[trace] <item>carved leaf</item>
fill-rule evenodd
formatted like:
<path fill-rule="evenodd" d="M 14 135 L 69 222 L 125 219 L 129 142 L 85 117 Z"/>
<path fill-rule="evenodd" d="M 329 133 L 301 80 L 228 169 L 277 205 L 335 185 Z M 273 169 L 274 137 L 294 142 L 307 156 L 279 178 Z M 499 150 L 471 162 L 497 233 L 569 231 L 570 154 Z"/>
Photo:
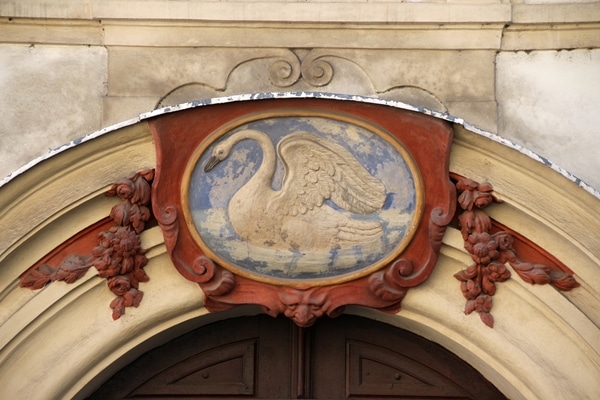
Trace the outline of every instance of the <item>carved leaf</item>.
<path fill-rule="evenodd" d="M 123 315 L 125 314 L 125 308 L 133 306 L 134 307 L 138 307 L 141 301 L 144 293 L 136 289 L 131 289 L 125 293 L 121 296 L 117 296 L 110 304 L 110 307 L 113 311 L 112 316 L 113 320 L 117 320 Z"/>
<path fill-rule="evenodd" d="M 494 323 L 494 319 L 492 315 L 490 313 L 486 312 L 480 312 L 479 314 L 481 319 L 484 324 L 491 328 L 493 328 Z"/>
<path fill-rule="evenodd" d="M 144 179 L 149 182 L 153 181 L 155 174 L 155 170 L 153 169 L 148 169 L 140 171 L 136 174 Z"/>
<path fill-rule="evenodd" d="M 144 229 L 145 223 L 150 217 L 150 211 L 147 207 L 134 205 L 132 214 L 129 219 L 129 221 L 134 229 L 136 233 L 141 233 Z"/>
<path fill-rule="evenodd" d="M 474 197 L 472 192 L 470 191 L 463 191 L 458 197 L 458 202 L 460 206 L 463 210 L 471 211 L 473 207 L 474 201 Z"/>
<path fill-rule="evenodd" d="M 127 292 L 123 295 L 125 306 L 129 306 L 138 307 L 143 297 L 143 292 L 133 288 Z"/>
<path fill-rule="evenodd" d="M 35 290 L 43 288 L 46 285 L 53 280 L 52 278 L 54 271 L 51 267 L 46 264 L 42 264 L 39 268 L 32 269 L 26 272 L 20 279 L 20 286 L 26 288 L 30 288 Z"/>
<path fill-rule="evenodd" d="M 462 270 L 455 274 L 454 275 L 455 278 L 461 281 L 466 281 L 472 279 L 476 276 L 477 276 L 478 270 L 477 266 L 475 263 L 466 269 Z"/>
<path fill-rule="evenodd" d="M 461 232 L 464 240 L 468 240 L 469 234 L 474 233 L 486 233 L 490 230 L 492 225 L 491 220 L 483 211 L 480 210 L 464 211 L 458 218 L 461 228 Z"/>
<path fill-rule="evenodd" d="M 477 304 L 475 300 L 467 300 L 466 304 L 465 305 L 465 309 L 464 311 L 467 315 L 471 313 L 476 310 Z"/>
<path fill-rule="evenodd" d="M 496 287 L 494 283 L 487 274 L 484 274 L 484 275 L 482 279 L 482 289 L 483 293 L 493 296 L 494 295 L 496 291 Z"/>
<path fill-rule="evenodd" d="M 112 316 L 113 320 L 116 320 L 120 318 L 125 312 L 125 307 L 124 303 L 123 298 L 122 296 L 118 296 L 110 303 L 110 307 L 113 311 Z"/>
<path fill-rule="evenodd" d="M 53 280 L 65 281 L 67 283 L 72 283 L 80 278 L 85 275 L 88 269 L 93 265 L 81 257 L 76 255 L 71 255 L 60 264 L 55 272 Z"/>
<path fill-rule="evenodd" d="M 521 279 L 528 283 L 533 284 L 547 284 L 551 282 L 550 271 L 549 267 L 542 264 L 533 264 L 519 261 L 511 263 L 511 265 L 515 270 Z"/>
<path fill-rule="evenodd" d="M 130 202 L 134 204 L 145 205 L 149 203 L 151 195 L 151 187 L 148 181 L 141 176 L 138 176 L 137 173 L 133 181 L 134 185 L 134 189 L 132 197 L 130 198 Z"/>
<path fill-rule="evenodd" d="M 551 274 L 552 281 L 551 284 L 559 290 L 568 291 L 575 288 L 581 285 L 576 281 L 574 277 L 565 273 L 561 271 L 557 271 L 552 273 Z"/>
<path fill-rule="evenodd" d="M 128 202 L 124 201 L 113 207 L 110 213 L 110 218 L 112 218 L 115 223 L 120 226 L 125 226 L 129 224 L 133 210 L 133 206 Z"/>
<path fill-rule="evenodd" d="M 128 276 L 130 281 L 131 287 L 136 288 L 136 290 L 139 286 L 139 282 L 145 282 L 149 281 L 149 278 L 145 272 L 142 268 L 135 268 Z"/>

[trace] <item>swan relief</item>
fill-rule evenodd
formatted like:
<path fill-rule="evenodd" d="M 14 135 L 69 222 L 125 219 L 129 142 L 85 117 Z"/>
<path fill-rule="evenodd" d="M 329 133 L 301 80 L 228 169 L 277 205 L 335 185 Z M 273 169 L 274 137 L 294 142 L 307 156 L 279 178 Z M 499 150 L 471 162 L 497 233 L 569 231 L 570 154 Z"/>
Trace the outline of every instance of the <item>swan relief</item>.
<path fill-rule="evenodd" d="M 286 250 L 300 253 L 308 251 L 332 251 L 382 240 L 383 228 L 379 221 L 368 220 L 359 216 L 375 213 L 382 209 L 386 200 L 386 188 L 383 182 L 371 175 L 347 149 L 332 141 L 312 134 L 300 132 L 287 135 L 277 144 L 277 154 L 273 143 L 267 134 L 253 129 L 243 129 L 215 144 L 210 157 L 204 167 L 204 172 L 208 173 L 231 154 L 236 144 L 244 140 L 252 140 L 258 143 L 263 154 L 262 162 L 254 175 L 232 196 L 227 208 L 229 222 L 240 239 L 248 243 L 266 248 Z M 278 156 L 284 167 L 285 173 L 280 190 L 274 190 L 271 185 Z M 328 200 L 334 203 L 336 207 L 329 206 Z"/>

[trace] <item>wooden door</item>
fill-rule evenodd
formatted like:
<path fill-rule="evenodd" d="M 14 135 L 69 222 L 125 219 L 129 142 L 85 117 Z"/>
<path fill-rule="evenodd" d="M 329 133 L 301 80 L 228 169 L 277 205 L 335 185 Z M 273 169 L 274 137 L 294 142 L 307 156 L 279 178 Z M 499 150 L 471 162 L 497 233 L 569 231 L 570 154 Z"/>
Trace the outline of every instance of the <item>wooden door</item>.
<path fill-rule="evenodd" d="M 278 399 L 310 398 L 319 399 L 391 399 L 505 399 L 503 395 L 470 366 L 440 346 L 406 331 L 367 319 L 353 316 L 343 316 L 333 319 L 324 318 L 310 328 L 299 328 L 288 319 L 257 316 L 227 320 L 197 329 L 145 354 L 113 376 L 89 399 L 174 399 L 197 398 Z"/>

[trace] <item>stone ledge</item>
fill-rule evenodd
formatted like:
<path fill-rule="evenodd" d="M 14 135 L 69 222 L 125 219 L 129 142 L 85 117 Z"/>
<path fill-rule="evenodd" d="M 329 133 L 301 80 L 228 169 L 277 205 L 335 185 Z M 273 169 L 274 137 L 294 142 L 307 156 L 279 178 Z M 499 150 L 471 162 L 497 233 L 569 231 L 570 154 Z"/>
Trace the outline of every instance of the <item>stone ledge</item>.
<path fill-rule="evenodd" d="M 20 43 L 51 44 L 102 45 L 104 40 L 102 23 L 98 21 L 80 20 L 75 21 L 73 20 L 66 21 L 62 20 L 43 21 L 31 19 L 18 19 L 14 20 L 5 18 L 0 20 L 0 43 Z"/>
<path fill-rule="evenodd" d="M 595 48 L 600 47 L 600 23 L 591 23 L 589 24 L 536 25 L 514 25 L 506 28 L 503 35 L 501 49 L 506 51 L 523 50 L 550 50 L 588 48 Z"/>
<path fill-rule="evenodd" d="M 512 18 L 512 23 L 565 23 L 588 22 L 596 22 L 600 21 L 600 4 L 596 2 L 594 3 L 544 4 L 527 4 L 513 5 Z"/>
<path fill-rule="evenodd" d="M 148 22 L 141 24 L 125 24 L 118 21 L 108 21 L 103 24 L 105 32 L 105 44 L 111 46 L 199 47 L 249 47 L 324 48 L 389 49 L 499 49 L 504 24 L 456 24 L 443 26 L 430 24 L 416 24 L 398 26 L 329 24 L 325 26 L 318 24 L 290 24 L 268 23 L 257 26 L 235 23 L 184 24 L 176 23 Z"/>
<path fill-rule="evenodd" d="M 510 4 L 461 4 L 380 2 L 358 2 L 354 1 L 345 3 L 327 1 L 321 2 L 284 2 L 280 1 L 242 2 L 193 1 L 127 0 L 96 0 L 74 5 L 66 0 L 5 0 L 0 6 L 0 15 L 9 17 L 42 18 L 117 19 L 186 20 L 264 22 L 274 21 L 285 22 L 338 22 L 399 23 L 412 22 L 425 23 L 506 22 L 510 20 L 511 8 Z"/>

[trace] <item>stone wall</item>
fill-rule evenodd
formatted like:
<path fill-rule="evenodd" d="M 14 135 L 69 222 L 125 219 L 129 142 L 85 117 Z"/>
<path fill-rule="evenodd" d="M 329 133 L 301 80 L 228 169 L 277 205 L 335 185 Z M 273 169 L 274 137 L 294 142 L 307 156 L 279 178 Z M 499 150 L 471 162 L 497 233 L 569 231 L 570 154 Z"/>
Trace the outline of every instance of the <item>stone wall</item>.
<path fill-rule="evenodd" d="M 0 176 L 5 176 L 26 163 L 73 139 L 155 108 L 201 98 L 247 93 L 279 91 L 320 91 L 364 95 L 402 101 L 448 113 L 466 119 L 470 124 L 518 143 L 572 172 L 595 188 L 600 188 L 599 161 L 595 154 L 600 146 L 595 109 L 600 102 L 600 3 L 595 1 L 435 1 L 412 2 L 318 1 L 128 1 L 4 0 L 0 5 L 0 104 L 4 112 L 0 127 Z"/>

